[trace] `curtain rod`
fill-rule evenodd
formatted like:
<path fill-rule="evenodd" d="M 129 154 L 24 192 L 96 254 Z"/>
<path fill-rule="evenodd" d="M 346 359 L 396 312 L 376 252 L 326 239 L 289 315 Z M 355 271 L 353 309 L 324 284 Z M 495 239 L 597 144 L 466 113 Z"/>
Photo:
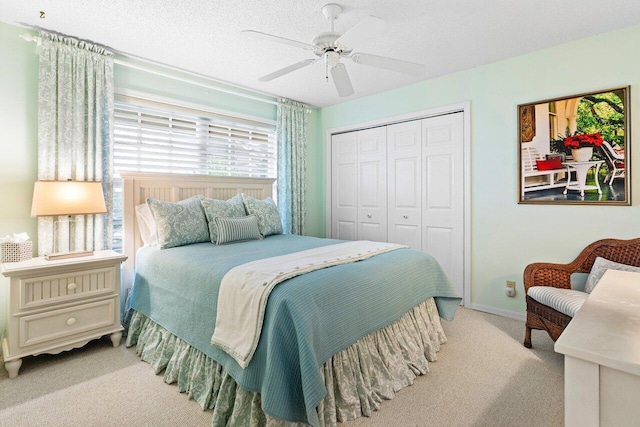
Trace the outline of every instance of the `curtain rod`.
<path fill-rule="evenodd" d="M 237 96 L 273 105 L 277 105 L 277 101 L 244 93 L 230 89 L 225 89 L 206 83 L 199 82 L 188 78 L 180 77 L 160 71 L 154 70 L 140 65 L 134 64 L 125 60 L 114 59 L 114 63 L 121 66 L 153 74 L 178 81 L 202 87 L 219 92 L 226 93 Z M 158 66 L 178 72 L 213 81 L 220 84 L 233 86 L 240 89 L 245 89 L 235 85 L 224 82 L 219 82 L 214 79 L 200 75 L 196 73 L 180 69 L 172 66 L 161 64 L 155 62 L 116 51 L 117 55 Z M 39 37 L 26 33 L 19 36 L 28 42 L 41 42 Z"/>

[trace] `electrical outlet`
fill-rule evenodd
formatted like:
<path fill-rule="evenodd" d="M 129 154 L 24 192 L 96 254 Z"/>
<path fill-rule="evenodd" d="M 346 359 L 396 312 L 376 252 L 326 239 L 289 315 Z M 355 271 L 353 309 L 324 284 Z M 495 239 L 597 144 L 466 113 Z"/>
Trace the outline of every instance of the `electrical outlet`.
<path fill-rule="evenodd" d="M 506 283 L 505 294 L 509 297 L 515 297 L 516 293 L 515 286 L 516 282 L 514 281 L 507 281 Z"/>

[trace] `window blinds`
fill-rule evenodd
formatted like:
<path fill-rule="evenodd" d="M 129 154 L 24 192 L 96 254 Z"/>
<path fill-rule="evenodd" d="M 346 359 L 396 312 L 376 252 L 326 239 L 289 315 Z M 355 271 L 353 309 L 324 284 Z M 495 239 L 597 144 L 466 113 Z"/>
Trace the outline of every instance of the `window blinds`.
<path fill-rule="evenodd" d="M 275 178 L 277 174 L 275 125 L 191 108 L 127 96 L 117 95 L 115 100 L 114 123 L 114 166 L 116 173 L 124 171 L 209 174 L 213 175 Z"/>

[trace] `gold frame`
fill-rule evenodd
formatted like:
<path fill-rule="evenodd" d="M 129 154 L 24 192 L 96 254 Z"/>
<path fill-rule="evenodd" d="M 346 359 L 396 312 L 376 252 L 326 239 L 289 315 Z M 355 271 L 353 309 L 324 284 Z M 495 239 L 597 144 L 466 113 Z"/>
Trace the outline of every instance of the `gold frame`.
<path fill-rule="evenodd" d="M 598 205 L 631 206 L 631 149 L 630 112 L 630 86 L 622 86 L 613 88 L 588 92 L 527 103 L 518 104 L 516 112 L 518 122 L 517 131 L 518 186 L 518 192 L 517 199 L 519 204 L 551 204 L 570 205 L 574 204 L 583 205 Z M 625 158 L 624 187 L 624 195 L 622 200 L 588 200 L 572 197 L 563 199 L 559 195 L 553 200 L 548 200 L 548 196 L 541 197 L 538 201 L 535 197 L 524 197 L 536 192 L 535 190 L 523 191 L 523 168 L 522 145 L 530 143 L 523 140 L 523 132 L 528 131 L 533 127 L 535 134 L 535 123 L 523 126 L 523 117 L 530 117 L 536 106 L 563 101 L 570 102 L 590 95 L 594 95 L 622 91 L 622 100 L 624 104 L 623 119 Z M 566 132 L 558 126 L 558 135 Z M 608 184 L 600 183 L 601 188 Z M 558 182 L 557 189 L 562 188 Z M 535 113 L 532 114 L 535 122 Z M 551 132 L 551 123 L 548 128 Z M 552 139 L 549 135 L 549 144 Z"/>

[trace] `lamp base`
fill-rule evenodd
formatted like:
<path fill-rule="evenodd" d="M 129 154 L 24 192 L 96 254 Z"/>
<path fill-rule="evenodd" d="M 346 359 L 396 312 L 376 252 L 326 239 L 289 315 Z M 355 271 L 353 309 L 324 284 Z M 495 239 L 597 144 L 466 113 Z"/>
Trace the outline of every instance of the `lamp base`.
<path fill-rule="evenodd" d="M 45 254 L 44 256 L 45 260 L 56 260 L 72 258 L 90 256 L 94 254 L 94 251 L 78 251 L 74 252 L 61 253 Z"/>

